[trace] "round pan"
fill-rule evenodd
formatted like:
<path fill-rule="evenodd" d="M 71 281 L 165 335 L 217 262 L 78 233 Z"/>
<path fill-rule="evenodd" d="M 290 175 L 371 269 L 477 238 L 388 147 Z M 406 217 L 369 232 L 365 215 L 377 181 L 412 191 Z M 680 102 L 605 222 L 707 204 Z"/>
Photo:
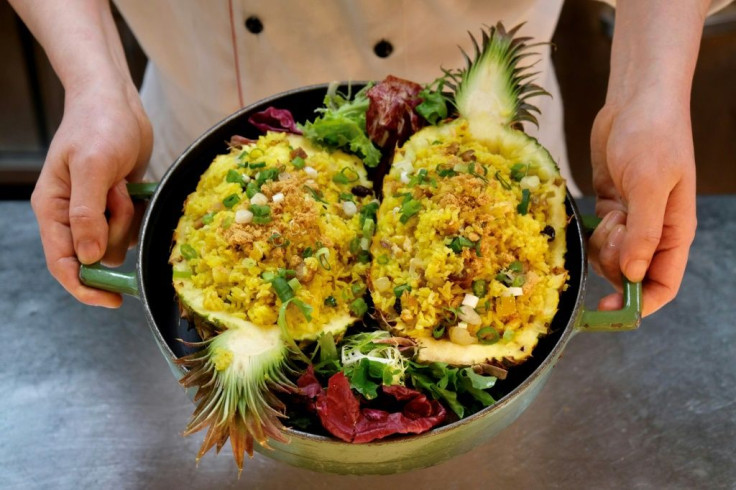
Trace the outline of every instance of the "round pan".
<path fill-rule="evenodd" d="M 394 473 L 432 465 L 468 451 L 492 437 L 515 420 L 532 401 L 541 389 L 568 341 L 578 331 L 617 331 L 637 328 L 640 320 L 641 284 L 624 283 L 624 309 L 614 312 L 585 311 L 583 304 L 587 277 L 587 257 L 583 226 L 596 219 L 582 218 L 569 192 L 566 201 L 568 217 L 566 266 L 570 276 L 567 290 L 562 293 L 558 311 L 551 325 L 551 333 L 541 339 L 528 361 L 510 370 L 507 379 L 498 381 L 491 393 L 497 401 L 494 405 L 466 418 L 419 435 L 403 436 L 365 444 L 350 444 L 328 437 L 287 429 L 288 444 L 270 441 L 272 449 L 256 448 L 263 454 L 290 464 L 315 470 L 345 474 Z M 141 301 L 155 340 L 176 378 L 180 379 L 185 373 L 173 360 L 192 352 L 180 340 L 199 341 L 195 331 L 181 318 L 172 283 L 172 270 L 168 262 L 173 233 L 179 220 L 186 197 L 195 190 L 200 177 L 217 155 L 227 152 L 227 142 L 234 133 L 255 140 L 261 133 L 247 122 L 250 116 L 271 106 L 291 111 L 296 121 L 313 119 L 315 109 L 322 106 L 328 85 L 324 84 L 289 91 L 263 100 L 244 108 L 214 126 L 192 144 L 174 163 L 159 184 L 130 184 L 131 196 L 151 199 L 141 226 L 136 268 L 134 272 L 124 273 L 95 266 L 81 268 L 80 277 L 84 283 L 98 288 L 137 296 Z"/>

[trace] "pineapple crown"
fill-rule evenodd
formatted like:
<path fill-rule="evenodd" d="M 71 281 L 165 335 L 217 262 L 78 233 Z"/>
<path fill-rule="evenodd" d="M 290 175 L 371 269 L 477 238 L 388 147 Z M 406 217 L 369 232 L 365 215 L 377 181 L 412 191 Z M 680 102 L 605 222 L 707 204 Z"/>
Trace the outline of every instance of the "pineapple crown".
<path fill-rule="evenodd" d="M 480 44 L 470 32 L 475 54 L 472 58 L 461 48 L 466 64 L 465 68 L 450 70 L 444 69 L 444 85 L 453 92 L 456 107 L 461 116 L 470 119 L 476 117 L 490 117 L 503 125 L 515 125 L 527 121 L 538 126 L 538 120 L 534 113 L 540 113 L 539 109 L 527 101 L 532 97 L 551 94 L 530 80 L 539 73 L 528 71 L 535 64 L 520 66 L 521 59 L 539 55 L 529 49 L 546 43 L 528 44 L 532 37 L 514 37 L 523 25 L 522 23 L 507 31 L 500 21 L 497 25 L 483 28 Z"/>

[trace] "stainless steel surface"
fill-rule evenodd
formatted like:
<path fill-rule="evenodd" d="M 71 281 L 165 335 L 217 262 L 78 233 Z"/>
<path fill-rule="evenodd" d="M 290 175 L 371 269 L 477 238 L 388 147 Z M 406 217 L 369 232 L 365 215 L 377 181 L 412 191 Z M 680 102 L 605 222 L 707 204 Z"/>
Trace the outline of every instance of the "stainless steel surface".
<path fill-rule="evenodd" d="M 699 488 L 734 488 L 736 484 L 736 248 L 736 196 L 699 199 L 699 229 L 681 293 L 672 305 L 644 320 L 639 331 L 619 334 L 580 334 L 570 342 L 542 392 L 522 416 L 493 440 L 470 453 L 434 467 L 393 476 L 345 477 L 296 469 L 259 455 L 247 462 L 240 482 L 226 446 L 221 455 L 207 454 L 197 466 L 193 460 L 202 436 L 180 437 L 193 406 L 174 380 L 148 329 L 140 302 L 129 298 L 118 312 L 77 305 L 46 272 L 35 222 L 28 203 L 0 202 L 0 315 L 3 319 L 4 347 L 0 352 L 0 389 L 5 398 L 0 405 L 0 488 L 335 488 Z M 594 300 L 608 290 L 603 282 L 592 276 L 587 297 Z"/>

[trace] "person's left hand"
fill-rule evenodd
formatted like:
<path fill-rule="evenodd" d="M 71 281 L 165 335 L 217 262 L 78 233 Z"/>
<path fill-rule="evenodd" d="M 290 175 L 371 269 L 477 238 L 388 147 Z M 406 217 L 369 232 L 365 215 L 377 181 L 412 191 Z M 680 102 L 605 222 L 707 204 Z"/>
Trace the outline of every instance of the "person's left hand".
<path fill-rule="evenodd" d="M 696 228 L 695 171 L 689 101 L 675 102 L 652 90 L 648 93 L 635 95 L 623 103 L 608 103 L 598 114 L 591 134 L 591 152 L 593 171 L 593 185 L 597 196 L 596 213 L 603 220 L 590 239 L 590 259 L 594 268 L 620 289 L 622 272 L 632 282 L 643 281 L 643 316 L 651 314 L 673 299 L 679 290 Z M 616 293 L 601 299 L 599 307 L 605 310 L 622 308 L 622 294 Z"/>

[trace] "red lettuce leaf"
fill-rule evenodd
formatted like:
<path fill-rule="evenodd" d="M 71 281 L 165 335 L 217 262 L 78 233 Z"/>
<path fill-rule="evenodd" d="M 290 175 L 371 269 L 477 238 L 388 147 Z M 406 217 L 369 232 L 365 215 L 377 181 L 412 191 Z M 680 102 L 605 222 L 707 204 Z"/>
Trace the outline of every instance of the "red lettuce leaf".
<path fill-rule="evenodd" d="M 374 408 L 360 408 L 360 401 L 352 392 L 348 378 L 341 372 L 330 377 L 326 392 L 319 393 L 316 397 L 315 407 L 323 427 L 334 436 L 347 442 L 360 443 L 368 442 L 395 434 L 422 433 L 441 423 L 445 418 L 447 410 L 436 400 L 429 401 L 426 396 L 417 391 L 401 386 L 383 386 L 382 396 L 393 398 L 398 402 L 404 402 L 398 411 L 391 412 Z"/>
<path fill-rule="evenodd" d="M 415 107 L 421 103 L 422 99 L 419 94 L 422 90 L 422 86 L 414 82 L 392 76 L 388 76 L 381 82 L 371 88 L 367 93 L 370 103 L 366 115 L 366 132 L 374 143 L 382 149 L 393 149 L 396 145 L 400 145 L 426 124 L 425 120 L 414 111 Z"/>
<path fill-rule="evenodd" d="M 287 132 L 295 134 L 303 134 L 297 127 L 292 114 L 289 110 L 283 109 L 278 109 L 273 107 L 269 107 L 263 111 L 255 113 L 249 117 L 248 122 L 264 133 L 268 131 L 283 132 Z"/>

